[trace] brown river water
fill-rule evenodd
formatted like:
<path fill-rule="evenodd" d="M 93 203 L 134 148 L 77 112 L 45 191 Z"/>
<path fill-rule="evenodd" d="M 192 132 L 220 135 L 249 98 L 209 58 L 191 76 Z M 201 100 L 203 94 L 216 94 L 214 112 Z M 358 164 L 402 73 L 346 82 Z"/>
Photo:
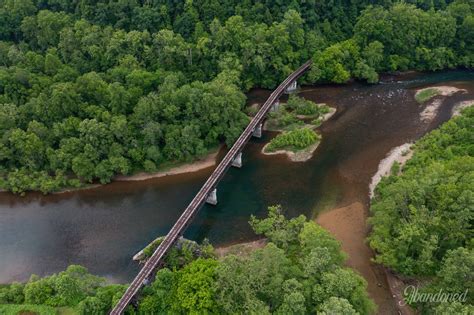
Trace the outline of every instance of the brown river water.
<path fill-rule="evenodd" d="M 288 216 L 303 214 L 315 218 L 322 213 L 318 221 L 343 242 L 343 248 L 349 255 L 348 264 L 360 272 L 369 282 L 369 292 L 379 305 L 379 313 L 394 313 L 395 309 L 381 269 L 370 264 L 371 252 L 363 241 L 368 230 L 364 222 L 369 203 L 368 185 L 380 162 L 392 148 L 417 139 L 449 118 L 452 106 L 463 100 L 474 99 L 474 73 L 465 71 L 449 71 L 429 74 L 412 74 L 401 77 L 385 77 L 378 86 L 355 83 L 346 85 L 310 86 L 301 89 L 300 96 L 338 108 L 337 113 L 319 128 L 323 139 L 312 159 L 303 163 L 290 162 L 285 156 L 265 156 L 260 153 L 263 146 L 275 133 L 265 132 L 262 139 L 251 141 L 244 150 L 243 169 L 230 169 L 218 187 L 218 207 L 204 206 L 184 237 L 197 240 L 208 238 L 216 247 L 256 239 L 248 224 L 250 215 L 264 216 L 268 205 L 282 204 Z M 136 252 L 158 236 L 166 233 L 213 170 L 209 168 L 197 172 L 137 182 L 117 182 L 93 189 L 48 196 L 31 193 L 22 197 L 0 192 L 0 283 L 15 281 L 26 281 L 32 273 L 45 275 L 60 271 L 72 264 L 85 265 L 91 272 L 118 282 L 130 281 L 139 268 L 131 259 Z M 437 115 L 430 123 L 420 121 L 419 116 L 424 107 L 414 100 L 415 89 L 433 85 L 447 85 L 467 89 L 469 93 L 459 93 L 444 99 Z M 248 104 L 263 102 L 271 91 L 257 89 L 248 93 Z"/>

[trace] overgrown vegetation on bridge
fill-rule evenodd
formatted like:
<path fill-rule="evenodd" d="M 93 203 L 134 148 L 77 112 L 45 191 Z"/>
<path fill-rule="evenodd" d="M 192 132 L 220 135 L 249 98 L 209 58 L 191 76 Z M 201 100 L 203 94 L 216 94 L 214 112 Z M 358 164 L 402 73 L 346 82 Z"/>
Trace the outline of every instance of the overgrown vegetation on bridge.
<path fill-rule="evenodd" d="M 403 169 L 401 175 L 393 175 L 383 179 L 376 189 L 376 195 L 371 207 L 372 217 L 369 222 L 374 226 L 369 239 L 371 247 L 377 252 L 375 260 L 406 276 L 429 277 L 433 281 L 425 287 L 422 292 L 430 292 L 434 294 L 441 290 L 445 293 L 460 294 L 467 291 L 466 300 L 451 304 L 427 303 L 419 305 L 426 313 L 459 314 L 468 314 L 474 312 L 474 261 L 473 238 L 474 192 L 473 188 L 474 178 L 474 107 L 464 109 L 463 115 L 452 119 L 436 130 L 431 132 L 416 143 L 414 155 Z"/>
<path fill-rule="evenodd" d="M 108 183 L 115 174 L 129 174 L 139 170 L 154 171 L 166 162 L 190 161 L 221 141 L 232 143 L 247 121 L 242 112 L 245 97 L 241 92 L 253 87 L 273 87 L 306 60 L 313 58 L 314 66 L 306 82 L 345 82 L 352 77 L 377 82 L 379 72 L 413 69 L 436 70 L 460 66 L 472 67 L 474 62 L 472 2 L 463 0 L 424 2 L 361 1 L 339 4 L 330 2 L 298 1 L 275 2 L 190 0 L 186 1 L 59 1 L 7 0 L 0 3 L 0 188 L 20 193 L 26 190 L 55 191 L 67 186 L 78 186 L 93 181 Z"/>

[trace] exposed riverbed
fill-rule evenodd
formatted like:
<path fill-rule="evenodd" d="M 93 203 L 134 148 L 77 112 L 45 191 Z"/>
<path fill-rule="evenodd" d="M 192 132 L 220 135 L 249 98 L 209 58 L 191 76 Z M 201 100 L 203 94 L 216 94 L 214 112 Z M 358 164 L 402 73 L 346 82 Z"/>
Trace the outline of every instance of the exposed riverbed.
<path fill-rule="evenodd" d="M 370 293 L 389 313 L 394 311 L 383 276 L 369 262 L 371 252 L 363 242 L 367 229 L 365 222 L 369 201 L 369 184 L 381 161 L 392 148 L 415 140 L 450 117 L 453 105 L 474 98 L 474 76 L 473 72 L 454 71 L 423 75 L 413 75 L 405 78 L 387 77 L 382 84 L 370 86 L 356 83 L 344 86 L 323 86 L 303 88 L 299 95 L 319 103 L 326 103 L 337 108 L 337 113 L 319 128 L 322 140 L 313 157 L 305 163 L 291 163 L 285 155 L 265 156 L 260 153 L 263 146 L 275 133 L 265 132 L 262 139 L 252 141 L 244 148 L 243 169 L 231 169 L 218 187 L 218 207 L 205 206 L 185 235 L 189 239 L 202 240 L 205 236 L 216 246 L 256 239 L 247 223 L 251 214 L 264 215 L 267 205 L 281 203 L 290 217 L 302 213 L 312 217 L 324 211 L 321 222 L 343 242 L 343 248 L 349 255 L 349 263 L 368 279 Z M 43 275 L 62 270 L 69 264 L 82 264 L 92 272 L 121 282 L 130 280 L 139 269 L 131 259 L 134 254 L 159 235 L 165 234 L 212 171 L 212 167 L 192 173 L 132 182 L 117 182 L 98 188 L 49 196 L 30 194 L 23 198 L 6 193 L 0 193 L 0 282 L 26 281 L 31 273 Z M 435 118 L 428 122 L 419 119 L 424 107 L 414 100 L 415 89 L 433 85 L 448 85 L 469 91 L 442 98 Z M 271 91 L 255 90 L 249 93 L 249 104 L 264 101 Z"/>

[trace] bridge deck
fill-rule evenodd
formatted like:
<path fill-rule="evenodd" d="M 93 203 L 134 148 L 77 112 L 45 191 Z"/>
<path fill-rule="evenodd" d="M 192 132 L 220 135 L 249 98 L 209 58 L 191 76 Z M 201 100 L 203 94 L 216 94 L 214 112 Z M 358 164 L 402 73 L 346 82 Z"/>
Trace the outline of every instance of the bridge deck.
<path fill-rule="evenodd" d="M 249 141 L 256 126 L 261 123 L 275 101 L 283 94 L 285 90 L 291 83 L 299 78 L 311 65 L 311 61 L 308 61 L 290 75 L 275 89 L 255 116 L 210 176 L 166 236 L 162 242 L 145 264 L 126 291 L 118 303 L 110 313 L 112 315 L 117 315 L 122 314 L 124 310 L 131 300 L 137 293 L 145 281 L 160 263 L 168 251 L 182 234 L 191 222 L 193 218 L 205 201 L 208 195 L 216 186 L 232 163 L 233 159 L 240 153 L 247 142 Z"/>

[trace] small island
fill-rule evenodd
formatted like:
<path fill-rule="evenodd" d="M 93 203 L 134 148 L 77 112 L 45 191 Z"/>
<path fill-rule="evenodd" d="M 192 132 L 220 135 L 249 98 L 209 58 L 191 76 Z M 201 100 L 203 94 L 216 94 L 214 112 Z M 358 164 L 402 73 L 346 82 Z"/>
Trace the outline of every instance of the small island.
<path fill-rule="evenodd" d="M 287 103 L 280 106 L 278 110 L 270 113 L 269 118 L 265 124 L 265 130 L 283 132 L 275 137 L 262 149 L 262 153 L 266 155 L 285 154 L 294 162 L 301 162 L 309 160 L 321 141 L 321 137 L 314 129 L 320 126 L 322 122 L 330 118 L 337 110 L 324 104 L 318 104 L 295 95 L 291 95 Z"/>

